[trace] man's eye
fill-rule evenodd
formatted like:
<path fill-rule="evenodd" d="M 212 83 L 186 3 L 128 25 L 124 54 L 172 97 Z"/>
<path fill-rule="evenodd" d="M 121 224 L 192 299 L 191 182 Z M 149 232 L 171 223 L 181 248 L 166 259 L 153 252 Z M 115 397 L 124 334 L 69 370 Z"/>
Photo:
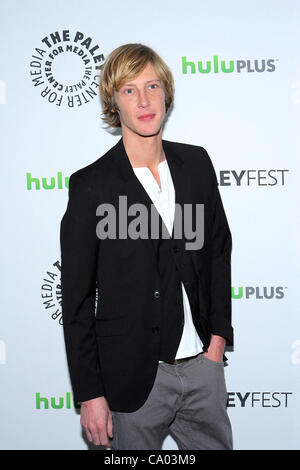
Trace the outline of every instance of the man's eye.
<path fill-rule="evenodd" d="M 156 84 L 151 84 L 150 87 L 151 87 L 155 88 L 159 86 Z"/>
<path fill-rule="evenodd" d="M 124 92 L 126 94 L 132 94 L 132 91 L 134 90 L 130 89 L 125 89 Z"/>

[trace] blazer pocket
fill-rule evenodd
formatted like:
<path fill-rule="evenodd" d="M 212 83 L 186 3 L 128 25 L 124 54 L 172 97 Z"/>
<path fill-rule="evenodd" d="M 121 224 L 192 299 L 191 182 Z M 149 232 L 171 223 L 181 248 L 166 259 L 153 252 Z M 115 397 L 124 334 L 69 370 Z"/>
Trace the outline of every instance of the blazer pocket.
<path fill-rule="evenodd" d="M 112 318 L 96 318 L 96 327 L 97 335 L 102 337 L 103 336 L 107 336 L 124 335 L 129 332 L 130 328 L 130 323 L 129 318 L 126 314 L 125 316 L 116 317 Z"/>

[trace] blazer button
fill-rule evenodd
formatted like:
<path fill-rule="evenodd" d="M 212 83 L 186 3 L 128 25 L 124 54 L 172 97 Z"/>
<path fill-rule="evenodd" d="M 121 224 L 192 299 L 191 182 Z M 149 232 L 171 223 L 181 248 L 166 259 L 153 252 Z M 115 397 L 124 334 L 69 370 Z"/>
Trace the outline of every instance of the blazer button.
<path fill-rule="evenodd" d="M 160 292 L 157 290 L 154 291 L 154 296 L 155 298 L 159 298 L 160 296 Z"/>
<path fill-rule="evenodd" d="M 160 329 L 160 327 L 156 325 L 157 326 L 153 326 L 152 328 L 152 332 L 154 333 L 158 333 Z"/>
<path fill-rule="evenodd" d="M 178 246 L 173 246 L 173 251 L 174 253 L 178 253 L 180 250 Z"/>

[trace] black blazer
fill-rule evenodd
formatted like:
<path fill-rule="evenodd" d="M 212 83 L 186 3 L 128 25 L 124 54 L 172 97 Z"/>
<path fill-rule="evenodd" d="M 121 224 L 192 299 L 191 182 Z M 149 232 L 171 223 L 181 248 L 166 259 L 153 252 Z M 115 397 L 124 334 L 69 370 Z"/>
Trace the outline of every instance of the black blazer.
<path fill-rule="evenodd" d="M 100 396 L 105 396 L 112 411 L 131 412 L 141 407 L 149 395 L 156 375 L 159 358 L 159 336 L 153 329 L 153 325 L 159 325 L 162 309 L 162 296 L 158 296 L 156 291 L 160 291 L 160 281 L 152 239 L 99 239 L 96 234 L 96 226 L 100 219 L 95 212 L 100 203 L 109 203 L 118 208 L 119 195 L 126 195 L 128 208 L 133 203 L 144 203 L 150 211 L 152 201 L 133 171 L 121 137 L 116 145 L 96 161 L 72 174 L 69 181 L 69 199 L 67 209 L 61 221 L 62 312 L 67 356 L 75 401 L 84 401 Z M 198 274 L 199 312 L 201 331 L 197 329 L 206 350 L 212 333 L 224 337 L 229 345 L 233 345 L 233 331 L 231 323 L 231 235 L 221 200 L 214 168 L 206 151 L 202 147 L 163 140 L 162 144 L 170 170 L 175 190 L 176 204 L 204 204 L 205 227 L 204 246 L 199 250 L 188 250 Z"/>

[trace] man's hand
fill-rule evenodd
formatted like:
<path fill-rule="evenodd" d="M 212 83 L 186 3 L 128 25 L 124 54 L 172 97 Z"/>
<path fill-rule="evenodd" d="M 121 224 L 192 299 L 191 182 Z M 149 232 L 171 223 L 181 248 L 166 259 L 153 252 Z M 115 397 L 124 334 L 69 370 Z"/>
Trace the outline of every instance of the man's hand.
<path fill-rule="evenodd" d="M 81 424 L 85 431 L 87 436 L 88 440 L 96 445 L 100 445 L 108 447 L 111 445 L 108 439 L 108 436 L 113 437 L 112 415 L 105 397 L 100 397 L 86 401 L 81 403 Z"/>
<path fill-rule="evenodd" d="M 226 342 L 226 341 L 223 337 L 215 335 L 212 335 L 211 338 L 210 344 L 207 351 L 203 354 L 206 356 L 210 359 L 217 362 L 222 362 L 223 360 L 224 349 Z"/>

